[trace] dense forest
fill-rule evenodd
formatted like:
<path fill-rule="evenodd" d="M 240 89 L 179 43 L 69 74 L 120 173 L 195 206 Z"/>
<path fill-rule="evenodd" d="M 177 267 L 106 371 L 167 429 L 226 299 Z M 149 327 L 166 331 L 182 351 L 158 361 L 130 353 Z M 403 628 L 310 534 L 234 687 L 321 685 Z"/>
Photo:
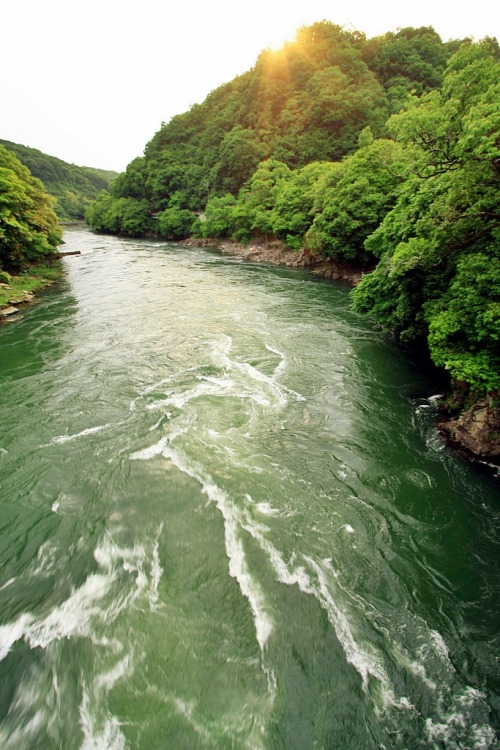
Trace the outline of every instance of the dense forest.
<path fill-rule="evenodd" d="M 27 167 L 21 163 L 13 153 L 0 145 L 0 282 L 10 281 L 10 272 L 16 273 L 29 264 L 51 259 L 57 256 L 57 246 L 62 242 L 62 232 L 53 208 L 54 200 L 45 190 L 41 181 L 32 175 Z"/>
<path fill-rule="evenodd" d="M 55 198 L 54 208 L 60 220 L 83 220 L 87 206 L 96 199 L 102 190 L 108 188 L 112 180 L 117 176 L 115 172 L 74 165 L 30 147 L 0 139 L 0 144 L 15 154 L 19 161 L 27 167 L 33 175 L 41 180 L 47 192 Z"/>
<path fill-rule="evenodd" d="M 263 50 L 252 69 L 209 94 L 205 101 L 163 125 L 144 150 L 87 211 L 87 222 L 96 230 L 135 236 L 151 234 L 171 239 L 226 236 L 244 242 L 257 238 L 280 237 L 291 250 L 304 247 L 316 255 L 363 266 L 368 272 L 352 294 L 357 309 L 375 317 L 385 330 L 407 342 L 426 340 L 433 362 L 448 371 L 463 400 L 488 396 L 493 404 L 500 388 L 500 51 L 497 39 L 442 41 L 433 28 L 407 28 L 372 39 L 323 21 L 298 31 L 296 39 L 277 51 Z"/>

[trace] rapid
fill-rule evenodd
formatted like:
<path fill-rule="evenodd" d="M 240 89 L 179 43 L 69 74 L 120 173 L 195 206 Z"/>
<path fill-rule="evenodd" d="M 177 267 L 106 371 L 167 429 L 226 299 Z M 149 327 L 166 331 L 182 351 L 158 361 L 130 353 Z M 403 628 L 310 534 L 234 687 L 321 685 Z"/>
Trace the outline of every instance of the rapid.
<path fill-rule="evenodd" d="M 65 230 L 65 250 L 82 253 L 65 259 L 66 277 L 0 330 L 0 746 L 5 750 L 227 750 L 424 750 L 482 750 L 499 748 L 500 480 L 447 449 L 435 430 L 434 376 L 380 334 L 352 309 L 346 287 L 314 278 L 306 272 L 253 263 L 213 251 L 154 241 L 98 236 L 78 227 Z"/>

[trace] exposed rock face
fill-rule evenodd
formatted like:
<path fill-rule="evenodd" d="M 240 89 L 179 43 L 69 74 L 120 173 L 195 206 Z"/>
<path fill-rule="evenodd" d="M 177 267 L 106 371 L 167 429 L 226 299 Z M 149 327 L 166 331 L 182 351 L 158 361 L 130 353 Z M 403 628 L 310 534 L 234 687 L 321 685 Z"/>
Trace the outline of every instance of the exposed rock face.
<path fill-rule="evenodd" d="M 228 240 L 217 238 L 213 239 L 192 239 L 184 240 L 179 244 L 201 247 L 212 247 L 220 250 L 225 253 L 239 256 L 247 260 L 271 263 L 284 266 L 310 269 L 314 275 L 324 278 L 342 281 L 353 287 L 363 277 L 363 271 L 356 267 L 317 257 L 307 250 L 303 249 L 297 251 L 289 250 L 280 240 L 273 240 L 269 242 L 257 242 L 244 245 Z"/>
<path fill-rule="evenodd" d="M 455 446 L 464 450 L 472 456 L 500 465 L 500 407 L 493 405 L 492 401 L 481 400 L 468 409 L 464 410 L 460 415 L 440 423 L 440 428 Z"/>

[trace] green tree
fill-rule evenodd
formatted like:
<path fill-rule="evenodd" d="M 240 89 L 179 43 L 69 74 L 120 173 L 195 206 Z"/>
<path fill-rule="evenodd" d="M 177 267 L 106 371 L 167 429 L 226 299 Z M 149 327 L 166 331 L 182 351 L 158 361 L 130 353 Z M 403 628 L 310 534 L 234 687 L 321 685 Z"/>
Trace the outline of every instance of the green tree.
<path fill-rule="evenodd" d="M 237 124 L 224 138 L 219 149 L 219 159 L 212 169 L 211 178 L 213 189 L 217 192 L 229 192 L 235 195 L 243 185 L 251 176 L 260 160 L 263 158 L 265 149 L 251 129 L 246 129 Z"/>
<path fill-rule="evenodd" d="M 412 100 L 405 111 L 391 119 L 390 125 L 411 154 L 413 167 L 396 204 L 364 245 L 380 258 L 376 271 L 365 277 L 353 294 L 358 309 L 375 315 L 387 329 L 394 331 L 403 339 L 426 336 L 434 362 L 448 369 L 453 379 L 462 381 L 471 389 L 482 393 L 496 387 L 498 368 L 498 337 L 497 333 L 499 294 L 497 267 L 500 251 L 500 137 L 500 57 L 497 43 L 487 39 L 479 43 L 464 43 L 449 61 L 441 92 L 434 91 Z"/>
<path fill-rule="evenodd" d="M 191 231 L 195 215 L 191 211 L 177 207 L 171 207 L 157 214 L 158 229 L 161 236 L 171 240 L 178 240 L 188 237 Z"/>
<path fill-rule="evenodd" d="M 250 179 L 240 192 L 238 197 L 239 215 L 239 230 L 245 229 L 248 235 L 252 233 L 265 236 L 272 233 L 275 216 L 275 209 L 277 197 L 285 184 L 292 177 L 292 172 L 286 164 L 273 159 L 269 159 L 260 163 Z"/>
<path fill-rule="evenodd" d="M 18 270 L 28 263 L 39 261 L 53 256 L 58 245 L 62 240 L 62 235 L 53 206 L 54 201 L 45 191 L 40 180 L 32 176 L 28 169 L 6 148 L 0 145 L 0 268 L 7 270 Z"/>
<path fill-rule="evenodd" d="M 367 133 L 360 139 L 368 144 L 342 162 L 336 174 L 335 182 L 326 190 L 322 200 L 322 210 L 317 213 L 306 237 L 307 244 L 311 249 L 338 260 L 356 261 L 365 264 L 373 260 L 373 256 L 365 247 L 365 240 L 378 226 L 384 217 L 394 205 L 409 164 L 402 145 L 389 140 L 378 140 L 371 143 Z"/>
<path fill-rule="evenodd" d="M 277 196 L 274 214 L 273 230 L 276 235 L 284 239 L 290 247 L 298 247 L 311 224 L 313 220 L 312 211 L 316 195 L 315 187 L 319 179 L 327 173 L 331 174 L 331 162 L 314 162 L 294 171 L 289 180 L 282 185 Z"/>
<path fill-rule="evenodd" d="M 46 191 L 55 198 L 54 209 L 60 219 L 82 219 L 87 205 L 96 198 L 101 190 L 107 188 L 112 180 L 117 176 L 114 172 L 69 164 L 55 157 L 50 156 L 38 150 L 8 141 L 0 140 L 0 144 L 13 153 L 30 171 L 33 176 L 39 178 L 42 182 Z"/>
<path fill-rule="evenodd" d="M 219 237 L 230 236 L 233 227 L 232 222 L 232 212 L 236 204 L 236 198 L 232 195 L 228 194 L 221 197 L 215 196 L 209 200 L 206 206 L 203 218 L 198 221 L 195 229 L 197 236 L 206 237 Z"/>

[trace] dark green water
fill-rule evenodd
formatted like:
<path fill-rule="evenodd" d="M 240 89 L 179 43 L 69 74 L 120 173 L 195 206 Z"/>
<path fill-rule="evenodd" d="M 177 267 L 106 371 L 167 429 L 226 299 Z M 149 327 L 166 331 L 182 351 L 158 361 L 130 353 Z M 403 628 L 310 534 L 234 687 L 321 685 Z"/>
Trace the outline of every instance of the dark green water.
<path fill-rule="evenodd" d="M 82 750 L 306 749 L 499 748 L 499 482 L 444 449 L 433 427 L 432 383 L 350 309 L 347 290 L 297 272 L 248 264 L 207 251 L 100 237 L 76 229 L 66 233 L 66 250 L 81 250 L 83 255 L 66 259 L 67 278 L 0 331 L 0 748 Z"/>

